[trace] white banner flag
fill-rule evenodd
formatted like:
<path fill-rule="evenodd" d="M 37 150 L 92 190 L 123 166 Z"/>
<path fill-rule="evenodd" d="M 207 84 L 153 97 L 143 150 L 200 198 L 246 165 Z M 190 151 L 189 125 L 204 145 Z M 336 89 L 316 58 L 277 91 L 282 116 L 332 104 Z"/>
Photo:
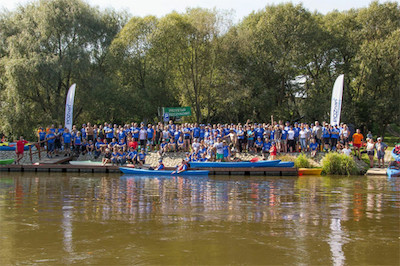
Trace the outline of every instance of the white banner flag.
<path fill-rule="evenodd" d="M 76 84 L 73 84 L 69 89 L 66 100 L 65 117 L 65 127 L 69 129 L 70 131 L 72 130 L 73 120 L 73 108 L 75 92 Z"/>
<path fill-rule="evenodd" d="M 330 123 L 333 127 L 335 125 L 339 125 L 340 121 L 341 109 L 342 102 L 343 88 L 344 80 L 344 76 L 342 73 L 335 81 L 332 94 L 331 107 Z"/>

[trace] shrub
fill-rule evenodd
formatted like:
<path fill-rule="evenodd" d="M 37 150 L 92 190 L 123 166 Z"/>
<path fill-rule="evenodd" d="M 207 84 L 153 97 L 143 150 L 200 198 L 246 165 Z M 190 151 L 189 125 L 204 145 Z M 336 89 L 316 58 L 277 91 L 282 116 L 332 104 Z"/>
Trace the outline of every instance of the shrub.
<path fill-rule="evenodd" d="M 329 153 L 327 154 L 326 154 L 322 161 L 322 165 L 323 171 L 326 174 L 343 175 L 347 175 L 356 174 L 357 172 L 356 164 L 353 159 L 353 158 L 344 154 L 333 153 Z"/>
<path fill-rule="evenodd" d="M 300 168 L 309 168 L 311 167 L 310 163 L 308 159 L 304 154 L 301 154 L 295 159 L 294 164 L 295 162 L 295 167 Z"/>
<path fill-rule="evenodd" d="M 286 155 L 281 155 L 277 156 L 277 159 L 283 161 L 289 161 L 294 162 L 296 159 L 296 157 L 291 155 L 285 154 Z"/>

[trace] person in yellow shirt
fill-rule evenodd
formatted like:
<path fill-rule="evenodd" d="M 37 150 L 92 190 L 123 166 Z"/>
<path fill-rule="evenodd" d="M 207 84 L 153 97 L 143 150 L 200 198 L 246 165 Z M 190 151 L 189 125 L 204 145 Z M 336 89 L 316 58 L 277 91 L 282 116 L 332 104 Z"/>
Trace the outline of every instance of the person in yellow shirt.
<path fill-rule="evenodd" d="M 363 144 L 363 142 L 364 136 L 360 133 L 360 129 L 357 129 L 355 135 L 354 133 L 352 137 L 353 139 L 353 146 L 355 151 L 355 155 L 361 160 L 361 154 L 360 150 Z"/>

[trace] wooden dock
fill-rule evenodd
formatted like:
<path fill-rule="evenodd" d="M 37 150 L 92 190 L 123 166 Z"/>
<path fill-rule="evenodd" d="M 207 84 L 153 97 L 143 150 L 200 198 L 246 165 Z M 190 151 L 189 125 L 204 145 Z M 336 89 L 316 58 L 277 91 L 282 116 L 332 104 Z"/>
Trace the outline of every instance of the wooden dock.
<path fill-rule="evenodd" d="M 367 171 L 366 175 L 371 176 L 387 176 L 387 168 L 371 168 Z"/>
<path fill-rule="evenodd" d="M 49 158 L 45 158 L 39 161 L 38 163 L 41 164 L 62 164 L 73 160 L 74 157 L 70 156 L 69 157 L 59 156 L 61 157 L 55 156 L 57 157 Z"/>
<path fill-rule="evenodd" d="M 8 165 L 0 165 L 0 171 L 15 172 L 62 172 L 105 173 L 121 173 L 118 166 L 114 166 L 108 165 L 104 166 L 98 165 L 82 165 L 60 164 L 45 163 L 43 164 L 38 164 L 16 165 L 12 164 Z M 266 167 L 261 168 L 202 168 L 201 170 L 209 170 L 211 175 L 242 175 L 246 176 L 253 175 L 284 176 L 297 176 L 298 172 L 297 168 Z M 174 170 L 175 168 L 166 167 L 170 170 Z M 190 170 L 198 170 L 200 169 L 192 169 Z"/>

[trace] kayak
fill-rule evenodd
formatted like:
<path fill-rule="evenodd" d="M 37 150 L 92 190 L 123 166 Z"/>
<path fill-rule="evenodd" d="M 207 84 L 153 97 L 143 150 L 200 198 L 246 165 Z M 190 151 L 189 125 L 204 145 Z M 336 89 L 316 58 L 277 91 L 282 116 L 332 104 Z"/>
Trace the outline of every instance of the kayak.
<path fill-rule="evenodd" d="M 3 159 L 5 160 L 0 160 L 0 165 L 5 165 L 12 164 L 14 161 L 14 159 Z"/>
<path fill-rule="evenodd" d="M 322 171 L 322 168 L 299 168 L 298 171 L 299 175 L 321 175 Z"/>
<path fill-rule="evenodd" d="M 278 167 L 280 160 L 274 160 L 270 161 L 263 161 L 251 162 L 247 161 L 239 162 L 190 162 L 190 167 L 193 168 L 244 168 L 265 167 Z"/>
<path fill-rule="evenodd" d="M 151 175 L 158 176 L 163 175 L 161 176 L 181 175 L 208 175 L 210 171 L 202 170 L 192 170 L 184 171 L 178 174 L 177 173 L 171 174 L 175 171 L 163 170 L 155 170 L 139 169 L 124 167 L 120 167 L 119 169 L 125 174 L 147 175 Z"/>
<path fill-rule="evenodd" d="M 400 169 L 393 167 L 389 167 L 387 170 L 387 174 L 389 178 L 394 177 L 400 177 Z"/>
<path fill-rule="evenodd" d="M 0 145 L 0 151 L 15 151 L 16 145 L 16 143 L 0 143 L 4 145 Z M 30 150 L 29 149 L 29 144 L 26 144 L 24 147 L 24 151 Z"/>
<path fill-rule="evenodd" d="M 395 154 L 394 150 L 395 152 L 395 148 L 393 148 L 392 153 L 391 151 L 392 156 L 396 161 L 400 161 L 400 154 Z"/>
<path fill-rule="evenodd" d="M 288 161 L 282 161 L 276 166 L 279 167 L 294 167 L 294 162 Z"/>

